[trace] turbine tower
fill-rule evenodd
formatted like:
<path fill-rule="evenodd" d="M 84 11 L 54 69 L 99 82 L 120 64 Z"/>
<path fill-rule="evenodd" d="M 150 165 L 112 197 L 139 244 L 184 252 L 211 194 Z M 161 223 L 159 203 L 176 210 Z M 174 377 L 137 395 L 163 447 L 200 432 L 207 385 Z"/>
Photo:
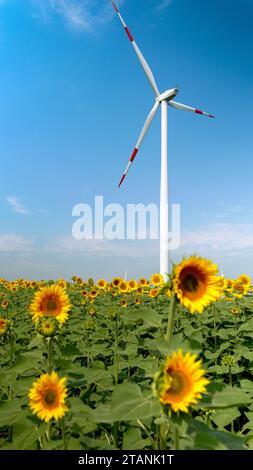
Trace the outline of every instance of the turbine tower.
<path fill-rule="evenodd" d="M 214 118 L 214 116 L 199 109 L 184 105 L 173 100 L 179 91 L 178 88 L 169 89 L 161 94 L 158 88 L 153 74 L 149 66 L 137 45 L 114 2 L 112 2 L 114 8 L 121 22 L 147 77 L 155 96 L 155 102 L 145 122 L 126 168 L 117 187 L 120 187 L 128 172 L 138 152 L 142 142 L 161 104 L 161 171 L 160 194 L 160 272 L 163 276 L 166 281 L 170 270 L 169 241 L 169 201 L 168 178 L 168 105 L 174 108 Z"/>

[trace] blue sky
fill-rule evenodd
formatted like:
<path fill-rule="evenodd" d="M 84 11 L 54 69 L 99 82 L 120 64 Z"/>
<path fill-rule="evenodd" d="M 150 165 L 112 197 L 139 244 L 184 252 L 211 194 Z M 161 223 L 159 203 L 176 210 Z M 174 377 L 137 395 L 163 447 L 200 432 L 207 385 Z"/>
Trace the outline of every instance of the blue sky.
<path fill-rule="evenodd" d="M 158 203 L 160 170 L 160 118 L 156 117 L 124 185 L 118 192 L 117 184 L 128 160 L 146 116 L 153 104 L 152 92 L 109 0 L 0 0 L 0 162 L 0 249 L 1 277 L 51 278 L 70 277 L 73 273 L 88 277 L 123 275 L 126 269 L 129 276 L 147 275 L 158 270 L 158 245 L 156 241 L 75 242 L 72 237 L 72 207 L 79 202 L 93 204 L 95 195 L 103 195 L 105 203 Z M 252 54 L 253 34 L 253 1 L 249 0 L 190 0 L 120 0 L 119 5 L 124 18 L 154 73 L 160 90 L 179 85 L 178 101 L 198 107 L 216 115 L 215 120 L 169 108 L 169 169 L 171 202 L 181 204 L 182 245 L 173 255 L 173 260 L 178 261 L 183 254 L 198 253 L 209 257 L 222 266 L 227 277 L 246 271 L 253 276 L 253 211 L 252 202 L 253 138 L 252 134 L 253 70 Z"/>

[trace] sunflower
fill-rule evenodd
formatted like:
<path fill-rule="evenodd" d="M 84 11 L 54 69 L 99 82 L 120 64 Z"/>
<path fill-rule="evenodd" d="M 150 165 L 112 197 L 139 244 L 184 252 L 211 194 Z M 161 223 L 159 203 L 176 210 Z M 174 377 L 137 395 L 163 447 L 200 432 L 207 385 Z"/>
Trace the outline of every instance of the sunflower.
<path fill-rule="evenodd" d="M 130 291 L 135 291 L 137 289 L 138 285 L 136 281 L 132 279 L 133 280 L 129 280 L 127 284 Z"/>
<path fill-rule="evenodd" d="M 2 306 L 1 304 L 2 308 L 6 309 L 8 307 L 9 303 L 9 302 L 6 298 L 4 301 L 3 299 Z"/>
<path fill-rule="evenodd" d="M 64 279 L 60 279 L 57 281 L 57 285 L 58 285 L 63 288 L 65 289 L 67 285 L 67 283 Z"/>
<path fill-rule="evenodd" d="M 51 337 L 55 336 L 59 328 L 59 323 L 55 317 L 49 316 L 43 316 L 37 321 L 36 325 L 36 329 L 38 333 L 42 336 L 47 337 Z"/>
<path fill-rule="evenodd" d="M 128 305 L 126 300 L 124 299 L 123 298 L 120 302 L 120 307 L 122 308 L 126 308 L 127 306 Z"/>
<path fill-rule="evenodd" d="M 153 274 L 150 279 L 150 284 L 155 286 L 159 286 L 163 284 L 164 283 L 164 279 L 162 275 L 160 274 Z"/>
<path fill-rule="evenodd" d="M 231 292 L 233 288 L 234 282 L 232 279 L 227 279 L 226 282 L 226 290 L 227 292 Z"/>
<path fill-rule="evenodd" d="M 201 366 L 201 360 L 196 360 L 197 355 L 192 355 L 188 352 L 184 355 L 181 349 L 174 352 L 168 357 L 163 371 L 156 376 L 154 386 L 156 392 L 162 404 L 170 406 L 173 412 L 183 411 L 187 413 L 190 406 L 197 403 L 197 402 L 206 391 L 206 386 L 210 381 L 204 377 L 205 372 Z"/>
<path fill-rule="evenodd" d="M 96 298 L 98 294 L 97 290 L 93 289 L 90 291 L 90 297 L 94 299 Z"/>
<path fill-rule="evenodd" d="M 16 292 L 18 290 L 17 286 L 11 286 L 10 289 L 11 292 Z"/>
<path fill-rule="evenodd" d="M 127 282 L 123 281 L 121 281 L 119 285 L 120 292 L 123 293 L 128 292 L 128 286 Z"/>
<path fill-rule="evenodd" d="M 245 287 L 249 288 L 251 284 L 251 279 L 248 275 L 244 274 L 243 274 L 238 277 L 238 281 L 242 283 Z"/>
<path fill-rule="evenodd" d="M 221 363 L 223 366 L 231 368 L 231 367 L 235 365 L 235 360 L 233 355 L 229 354 L 224 354 L 222 357 Z"/>
<path fill-rule="evenodd" d="M 173 283 L 174 291 L 181 304 L 185 306 L 191 313 L 197 312 L 202 313 L 205 307 L 209 305 L 210 303 L 219 299 L 222 291 L 217 274 L 217 266 L 210 261 L 200 257 L 192 256 L 188 259 L 185 259 L 178 265 L 174 267 L 174 276 Z"/>
<path fill-rule="evenodd" d="M 154 288 L 150 290 L 149 295 L 150 297 L 155 298 L 157 297 L 158 293 L 159 292 L 157 288 Z"/>
<path fill-rule="evenodd" d="M 217 284 L 220 288 L 222 292 L 226 289 L 227 283 L 226 278 L 225 280 L 224 276 L 217 276 Z"/>
<path fill-rule="evenodd" d="M 234 283 L 233 287 L 233 291 L 232 292 L 233 296 L 239 299 L 243 298 L 246 293 L 247 293 L 248 289 L 241 281 L 237 280 Z"/>
<path fill-rule="evenodd" d="M 119 286 L 122 281 L 122 279 L 118 277 L 117 277 L 113 279 L 112 282 L 112 283 L 114 287 L 119 287 Z"/>
<path fill-rule="evenodd" d="M 139 285 L 141 286 L 145 286 L 149 283 L 148 282 L 146 278 L 140 278 L 139 281 Z"/>
<path fill-rule="evenodd" d="M 230 307 L 230 312 L 234 315 L 240 314 L 241 312 L 241 310 L 240 309 L 236 307 L 232 307 L 231 309 Z"/>
<path fill-rule="evenodd" d="M 8 332 L 10 325 L 9 321 L 3 318 L 0 318 L 0 337 L 5 335 Z"/>
<path fill-rule="evenodd" d="M 92 307 L 89 307 L 87 311 L 88 315 L 92 316 L 91 317 L 96 315 L 97 313 L 97 309 L 95 307 L 91 306 Z"/>
<path fill-rule="evenodd" d="M 98 288 L 103 290 L 104 289 L 107 287 L 107 283 L 104 279 L 100 279 L 97 284 Z"/>
<path fill-rule="evenodd" d="M 71 307 L 68 295 L 64 289 L 57 285 L 50 285 L 52 286 L 42 288 L 35 294 L 32 302 L 30 306 L 30 313 L 31 311 L 33 321 L 36 322 L 40 317 L 45 316 L 50 316 L 54 317 L 62 324 L 66 321 L 68 317 L 68 313 Z"/>
<path fill-rule="evenodd" d="M 85 299 L 88 295 L 88 291 L 86 290 L 82 290 L 81 293 L 81 294 Z"/>
<path fill-rule="evenodd" d="M 118 293 L 117 289 L 112 289 L 111 288 L 110 293 L 112 297 L 116 297 Z"/>
<path fill-rule="evenodd" d="M 167 297 L 171 298 L 172 294 L 170 289 L 168 288 L 170 287 L 166 287 L 163 292 Z"/>
<path fill-rule="evenodd" d="M 140 297 L 136 297 L 134 301 L 135 305 L 137 305 L 137 306 L 141 304 L 141 300 Z"/>
<path fill-rule="evenodd" d="M 67 394 L 67 390 L 65 385 L 67 378 L 61 378 L 61 380 L 55 371 L 50 374 L 43 374 L 33 385 L 29 393 L 29 404 L 34 414 L 35 414 L 42 420 L 49 422 L 53 417 L 57 420 L 61 419 L 65 414 L 68 410 L 65 401 Z"/>

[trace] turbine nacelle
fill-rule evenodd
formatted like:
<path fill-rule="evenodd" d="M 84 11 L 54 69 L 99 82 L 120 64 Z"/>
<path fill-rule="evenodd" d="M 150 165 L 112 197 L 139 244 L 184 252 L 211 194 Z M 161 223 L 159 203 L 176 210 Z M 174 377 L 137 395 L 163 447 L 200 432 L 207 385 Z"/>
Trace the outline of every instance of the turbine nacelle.
<path fill-rule="evenodd" d="M 175 97 L 178 93 L 178 88 L 172 88 L 174 89 L 170 89 L 159 95 L 156 99 L 160 102 L 165 101 L 169 101 Z"/>

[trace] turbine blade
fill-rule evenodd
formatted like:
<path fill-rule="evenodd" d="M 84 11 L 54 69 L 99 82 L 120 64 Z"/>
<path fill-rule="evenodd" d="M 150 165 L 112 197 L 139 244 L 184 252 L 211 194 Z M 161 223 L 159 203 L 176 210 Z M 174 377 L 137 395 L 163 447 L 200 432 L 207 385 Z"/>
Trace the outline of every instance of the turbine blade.
<path fill-rule="evenodd" d="M 151 123 L 154 118 L 157 111 L 160 105 L 160 101 L 156 101 L 145 122 L 137 142 L 133 152 L 131 156 L 127 166 L 123 174 L 119 183 L 118 188 L 120 187 L 128 172 L 130 168 L 130 167 L 134 160 L 137 154 L 141 144 L 149 128 Z"/>
<path fill-rule="evenodd" d="M 187 106 L 183 104 L 171 100 L 167 103 L 171 106 L 177 109 L 195 113 L 207 116 L 211 118 L 215 118 L 215 116 L 213 115 L 193 107 Z"/>
<path fill-rule="evenodd" d="M 157 97 L 160 95 L 159 91 L 156 84 L 155 79 L 151 70 L 148 64 L 142 54 L 129 30 L 124 21 L 117 7 L 113 1 L 112 3 L 114 8 L 124 28 L 129 39 L 132 44 L 138 58 L 142 66 L 147 77 L 154 92 Z"/>

